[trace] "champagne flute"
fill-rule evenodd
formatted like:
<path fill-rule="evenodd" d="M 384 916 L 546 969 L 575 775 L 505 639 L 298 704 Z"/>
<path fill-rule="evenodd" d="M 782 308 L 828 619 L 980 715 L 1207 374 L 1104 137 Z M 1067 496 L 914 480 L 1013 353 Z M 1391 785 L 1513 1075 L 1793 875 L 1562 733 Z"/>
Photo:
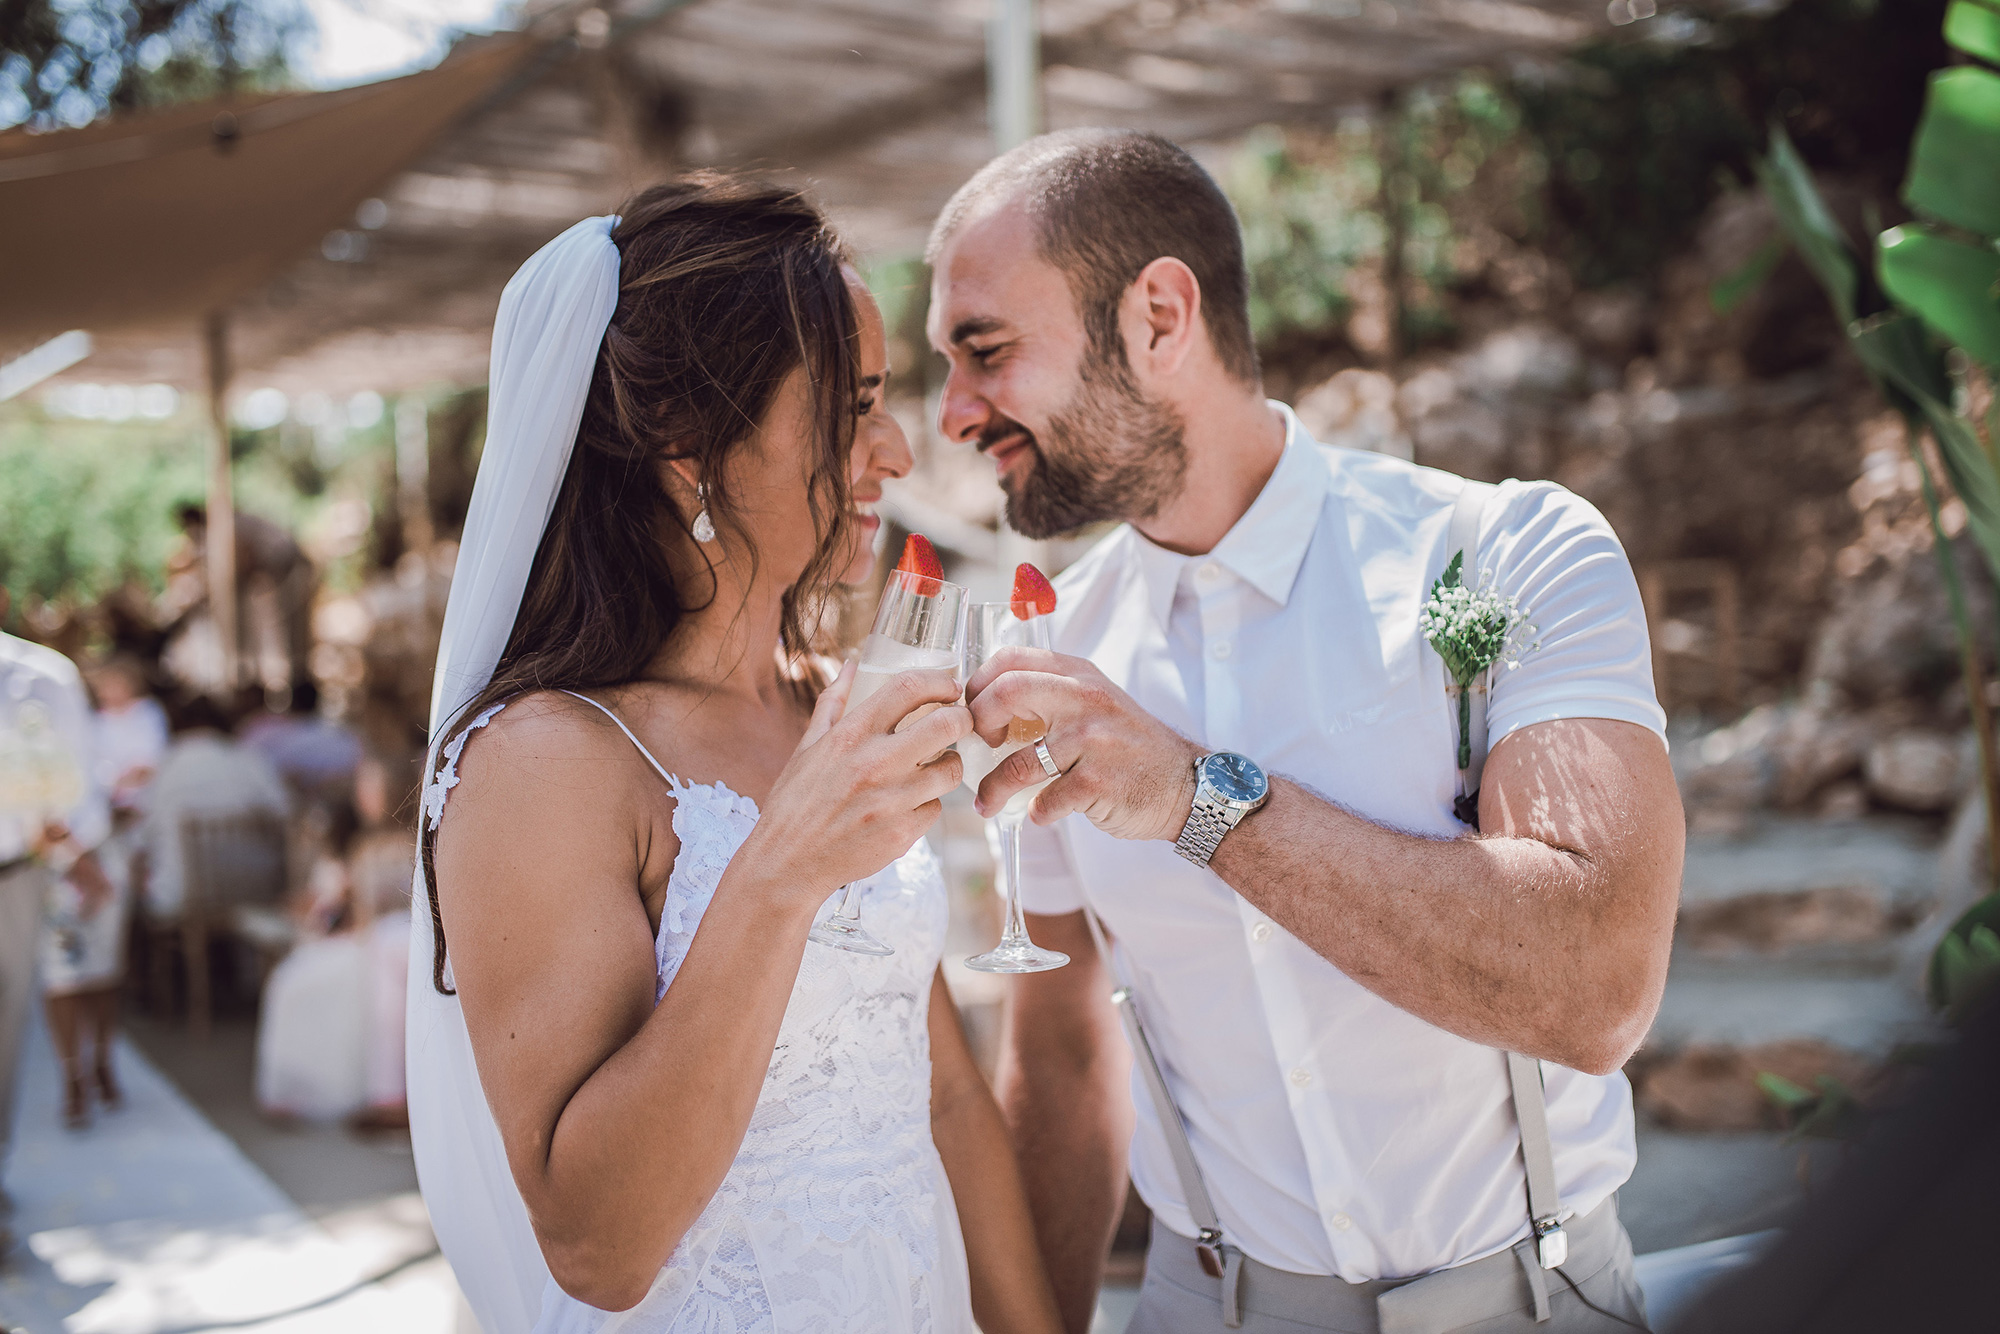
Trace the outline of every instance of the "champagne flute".
<path fill-rule="evenodd" d="M 1033 973 L 1060 967 L 1071 961 L 1066 954 L 1036 946 L 1028 936 L 1020 895 L 1019 834 L 1037 795 L 1052 779 L 1044 778 L 1016 793 L 992 819 L 1000 846 L 996 880 L 1007 906 L 1002 937 L 994 949 L 966 960 L 966 966 L 977 971 L 997 973 Z M 965 615 L 964 673 L 967 680 L 1002 648 L 1013 646 L 1050 648 L 1049 620 L 1032 600 L 968 604 Z M 965 783 L 976 793 L 981 782 L 1008 754 L 1044 739 L 1047 725 L 1036 719 L 1013 719 L 1001 747 L 989 747 L 975 734 L 959 742 Z"/>
<path fill-rule="evenodd" d="M 878 606 L 873 630 L 863 644 L 847 707 L 851 712 L 899 673 L 914 670 L 941 669 L 957 673 L 961 659 L 958 648 L 964 587 L 931 576 L 898 569 L 890 574 Z M 895 952 L 860 925 L 860 881 L 844 885 L 839 907 L 812 927 L 808 938 L 824 945 L 865 955 L 886 956 Z M 940 706 L 933 703 L 920 707 L 898 724 L 898 731 Z"/>

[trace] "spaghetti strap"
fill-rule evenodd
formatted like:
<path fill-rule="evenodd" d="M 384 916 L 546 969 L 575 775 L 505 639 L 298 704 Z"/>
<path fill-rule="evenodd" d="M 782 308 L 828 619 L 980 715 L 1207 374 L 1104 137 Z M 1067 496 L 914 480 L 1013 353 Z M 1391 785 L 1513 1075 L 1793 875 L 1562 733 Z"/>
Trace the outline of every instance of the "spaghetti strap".
<path fill-rule="evenodd" d="M 666 770 L 655 757 L 616 713 L 596 700 L 577 692 L 564 689 L 561 692 L 591 705 L 611 719 L 673 791 L 678 792 L 684 785 Z"/>

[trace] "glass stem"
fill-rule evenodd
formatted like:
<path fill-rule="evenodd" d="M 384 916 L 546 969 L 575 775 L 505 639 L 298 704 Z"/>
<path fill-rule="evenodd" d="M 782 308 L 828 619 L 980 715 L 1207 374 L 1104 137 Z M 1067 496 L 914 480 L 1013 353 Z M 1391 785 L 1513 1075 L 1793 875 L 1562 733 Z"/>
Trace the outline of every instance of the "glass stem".
<path fill-rule="evenodd" d="M 834 915 L 849 921 L 858 921 L 860 917 L 859 895 L 861 882 L 850 882 L 843 887 L 843 897 Z"/>
<path fill-rule="evenodd" d="M 1000 847 L 1000 881 L 1005 900 L 1005 921 L 1001 940 L 1003 944 L 1025 941 L 1027 936 L 1020 894 L 1019 822 L 1002 819 L 996 823 Z"/>

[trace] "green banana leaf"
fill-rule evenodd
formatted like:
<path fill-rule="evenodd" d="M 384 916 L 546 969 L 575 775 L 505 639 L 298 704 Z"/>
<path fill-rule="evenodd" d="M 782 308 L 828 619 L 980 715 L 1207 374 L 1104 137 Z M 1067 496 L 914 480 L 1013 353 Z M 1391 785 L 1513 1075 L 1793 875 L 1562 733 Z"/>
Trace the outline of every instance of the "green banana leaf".
<path fill-rule="evenodd" d="M 1996 936 L 1994 927 L 2000 926 L 2000 895 L 1989 895 L 1975 903 L 1949 930 L 1932 958 L 1926 976 L 1927 995 L 1936 1008 L 1962 1010 L 1969 999 L 2000 978 L 2000 936 Z"/>
<path fill-rule="evenodd" d="M 1910 166 L 1903 190 L 1904 201 L 1917 212 L 1987 237 L 2000 235 L 2000 152 L 2000 75 L 1981 67 L 1966 65 L 1940 71 L 1931 77 L 1924 111 L 1913 146 Z"/>
<path fill-rule="evenodd" d="M 1968 510 L 1968 530 L 1992 569 L 2000 579 L 2000 470 L 1970 424 L 1951 410 L 1952 386 L 1939 349 L 1917 317 L 1892 311 L 1856 323 L 1849 328 L 1850 343 L 1871 374 L 1889 391 L 1898 408 L 1921 418 L 1934 432 L 1950 483 Z"/>
<path fill-rule="evenodd" d="M 1947 10 L 1944 26 L 1944 35 L 1947 42 L 1958 49 L 1993 64 L 2000 64 L 2000 10 L 1974 0 L 1954 0 Z"/>
<path fill-rule="evenodd" d="M 1965 350 L 1973 358 L 1989 366 L 2000 366 L 2000 251 L 1949 238 L 1921 224 L 1907 224 L 1882 233 L 1878 251 L 1878 277 L 1885 291 L 1899 304 L 1917 313 L 1933 330 Z"/>
<path fill-rule="evenodd" d="M 1855 321 L 1862 268 L 1852 244 L 1826 207 L 1812 176 L 1782 127 L 1772 123 L 1769 153 L 1757 162 L 1757 174 L 1782 228 L 1826 290 L 1843 327 Z"/>

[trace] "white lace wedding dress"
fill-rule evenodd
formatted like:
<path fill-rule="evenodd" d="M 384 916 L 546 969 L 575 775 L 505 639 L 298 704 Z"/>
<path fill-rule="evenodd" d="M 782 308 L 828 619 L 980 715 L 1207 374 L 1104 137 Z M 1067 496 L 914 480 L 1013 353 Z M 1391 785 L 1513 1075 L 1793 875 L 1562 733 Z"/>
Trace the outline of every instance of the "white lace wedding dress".
<path fill-rule="evenodd" d="M 759 1099 L 736 1159 L 720 1187 L 636 1307 L 615 1314 L 588 1307 L 549 1282 L 535 1334 L 975 1334 L 964 1250 L 951 1189 L 931 1136 L 928 1000 L 946 929 L 947 903 L 938 861 L 923 841 L 865 884 L 861 902 L 865 924 L 896 953 L 882 959 L 807 944 Z M 674 980 L 724 870 L 758 819 L 757 804 L 720 784 L 689 784 L 668 773 L 635 737 L 631 739 L 676 795 L 673 827 L 681 842 L 656 936 L 656 1002 Z M 435 801 L 457 780 L 450 753 Z M 455 745 L 499 711 L 496 706 L 454 741 Z"/>

